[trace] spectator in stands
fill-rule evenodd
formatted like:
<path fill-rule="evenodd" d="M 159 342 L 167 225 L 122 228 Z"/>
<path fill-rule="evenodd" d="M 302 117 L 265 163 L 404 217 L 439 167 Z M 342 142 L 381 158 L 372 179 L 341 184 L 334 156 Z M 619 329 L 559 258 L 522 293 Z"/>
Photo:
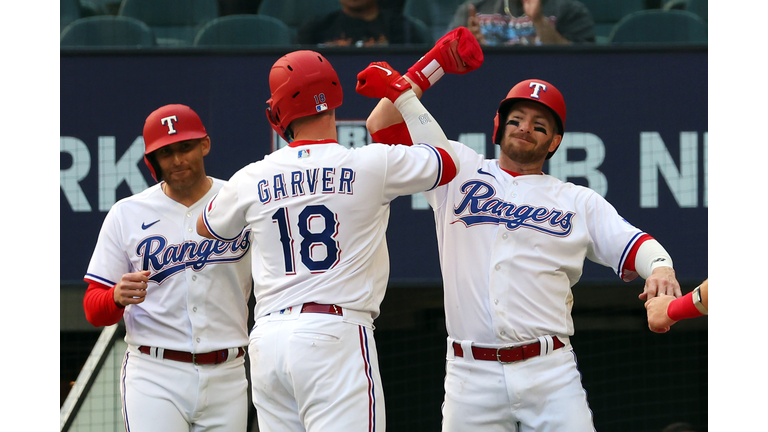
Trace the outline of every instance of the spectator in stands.
<path fill-rule="evenodd" d="M 470 0 L 459 6 L 447 30 L 463 26 L 469 28 L 482 45 L 497 46 L 523 44 L 527 45 L 589 43 L 595 42 L 594 21 L 591 14 L 584 4 L 576 0 Z"/>
<path fill-rule="evenodd" d="M 414 22 L 408 19 L 393 9 L 380 8 L 377 0 L 339 0 L 341 4 L 341 9 L 307 23 L 298 30 L 297 39 L 298 44 L 326 46 L 353 46 L 364 47 L 382 45 L 405 44 L 421 44 L 428 43 Z"/>

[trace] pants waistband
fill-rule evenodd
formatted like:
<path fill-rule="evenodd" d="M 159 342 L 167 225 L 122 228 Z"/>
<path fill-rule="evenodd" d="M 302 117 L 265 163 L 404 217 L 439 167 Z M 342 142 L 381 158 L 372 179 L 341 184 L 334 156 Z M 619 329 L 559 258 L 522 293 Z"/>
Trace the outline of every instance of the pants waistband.
<path fill-rule="evenodd" d="M 301 313 L 322 313 L 343 316 L 343 311 L 341 307 L 335 305 L 331 305 L 319 304 L 312 302 L 308 303 L 304 303 L 301 310 Z"/>
<path fill-rule="evenodd" d="M 138 348 L 141 353 L 170 360 L 189 363 L 193 363 L 199 365 L 220 364 L 225 362 L 229 359 L 230 349 L 226 349 L 205 353 L 192 353 L 172 350 L 145 346 L 139 346 Z M 236 358 L 242 357 L 246 352 L 244 347 L 238 347 L 231 350 L 237 350 Z"/>
<path fill-rule="evenodd" d="M 510 363 L 523 360 L 541 355 L 542 351 L 542 342 L 539 341 L 534 343 L 512 347 L 488 348 L 473 346 L 471 347 L 472 353 L 472 357 L 476 360 L 498 361 L 501 363 Z M 546 352 L 550 352 L 566 346 L 557 336 L 553 336 L 552 339 L 553 346 Z M 460 343 L 455 342 L 451 343 L 456 357 L 464 357 L 464 351 Z"/>

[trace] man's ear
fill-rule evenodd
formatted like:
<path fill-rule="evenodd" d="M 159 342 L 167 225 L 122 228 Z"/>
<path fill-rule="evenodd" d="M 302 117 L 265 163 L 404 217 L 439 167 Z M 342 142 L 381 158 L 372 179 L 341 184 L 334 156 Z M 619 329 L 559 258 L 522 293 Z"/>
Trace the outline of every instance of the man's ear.
<path fill-rule="evenodd" d="M 548 150 L 551 153 L 556 151 L 562 141 L 563 135 L 559 134 L 556 134 L 553 138 Z"/>
<path fill-rule="evenodd" d="M 202 138 L 201 144 L 203 153 L 203 156 L 206 156 L 210 151 L 211 141 L 209 136 L 205 136 L 207 137 Z"/>

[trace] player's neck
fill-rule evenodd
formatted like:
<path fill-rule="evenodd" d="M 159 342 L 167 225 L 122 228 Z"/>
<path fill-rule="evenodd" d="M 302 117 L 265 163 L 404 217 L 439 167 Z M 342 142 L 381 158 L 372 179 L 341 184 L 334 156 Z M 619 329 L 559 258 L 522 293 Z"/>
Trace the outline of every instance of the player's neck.
<path fill-rule="evenodd" d="M 334 116 L 325 116 L 316 118 L 311 121 L 304 122 L 297 126 L 295 130 L 294 141 L 305 140 L 326 140 L 330 139 L 334 140 L 338 139 Z"/>
<path fill-rule="evenodd" d="M 519 175 L 529 175 L 533 174 L 538 175 L 543 174 L 542 170 L 543 166 L 543 161 L 534 163 L 526 164 L 515 162 L 508 158 L 504 157 L 500 157 L 499 161 L 499 165 L 502 169 L 506 171 L 515 173 Z"/>
<path fill-rule="evenodd" d="M 192 186 L 184 188 L 172 188 L 168 183 L 164 182 L 161 185 L 163 192 L 170 198 L 177 202 L 188 207 L 192 206 L 208 193 L 212 186 L 213 180 L 206 176 L 204 176 Z"/>

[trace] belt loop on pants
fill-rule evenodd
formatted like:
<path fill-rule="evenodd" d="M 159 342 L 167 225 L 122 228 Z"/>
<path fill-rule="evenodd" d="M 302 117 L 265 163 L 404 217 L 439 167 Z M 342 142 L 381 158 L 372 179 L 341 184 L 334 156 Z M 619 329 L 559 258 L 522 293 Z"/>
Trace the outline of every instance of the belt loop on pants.
<path fill-rule="evenodd" d="M 166 349 L 162 349 L 146 346 L 139 346 L 139 351 L 144 354 L 160 357 L 160 355 L 153 355 L 153 351 L 158 354 L 162 352 L 162 358 L 164 359 L 188 363 L 193 363 L 197 365 L 201 365 L 218 364 L 226 362 L 229 358 L 230 349 L 225 349 L 204 353 L 191 353 Z M 234 358 L 242 357 L 246 352 L 244 347 L 231 348 L 237 350 L 237 354 Z"/>
<path fill-rule="evenodd" d="M 488 348 L 473 346 L 471 347 L 472 355 L 475 360 L 497 361 L 503 364 L 506 364 L 535 357 L 541 355 L 541 341 L 533 343 L 519 346 L 509 346 L 497 348 Z M 452 342 L 455 357 L 464 357 L 464 351 L 460 343 Z M 556 336 L 552 336 L 553 344 L 552 350 L 556 350 L 566 345 Z"/>
<path fill-rule="evenodd" d="M 336 305 L 332 305 L 320 304 L 312 302 L 308 303 L 304 303 L 301 309 L 301 313 L 322 313 L 343 316 L 343 309 Z"/>

